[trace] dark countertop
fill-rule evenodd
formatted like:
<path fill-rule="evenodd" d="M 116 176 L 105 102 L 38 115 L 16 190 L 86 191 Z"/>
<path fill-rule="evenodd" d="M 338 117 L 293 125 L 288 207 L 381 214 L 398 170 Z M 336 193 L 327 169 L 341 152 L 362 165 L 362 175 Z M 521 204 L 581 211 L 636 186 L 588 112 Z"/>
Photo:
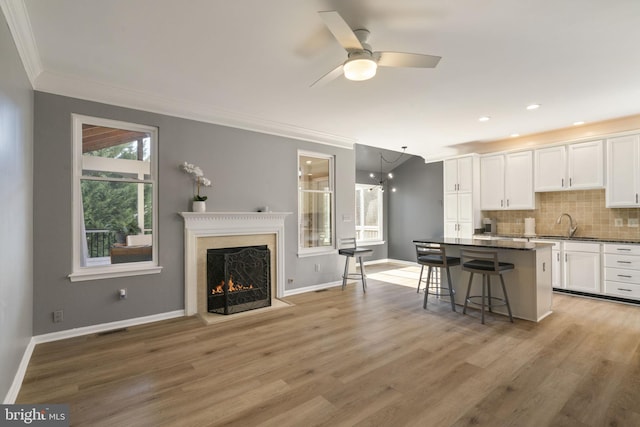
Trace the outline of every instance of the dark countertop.
<path fill-rule="evenodd" d="M 413 240 L 414 243 L 430 243 L 450 245 L 466 246 L 486 248 L 519 250 L 533 250 L 550 247 L 553 243 L 516 242 L 509 240 L 490 240 L 468 239 L 433 237 L 435 238 L 417 239 Z"/>
<path fill-rule="evenodd" d="M 574 241 L 584 242 L 603 243 L 637 244 L 640 244 L 640 240 L 622 239 L 601 238 L 595 237 L 578 236 L 574 237 L 545 235 L 533 236 L 528 236 L 513 234 L 499 234 L 491 236 L 497 238 L 524 238 L 532 240 L 551 240 Z M 483 233 L 478 236 L 488 236 Z"/>

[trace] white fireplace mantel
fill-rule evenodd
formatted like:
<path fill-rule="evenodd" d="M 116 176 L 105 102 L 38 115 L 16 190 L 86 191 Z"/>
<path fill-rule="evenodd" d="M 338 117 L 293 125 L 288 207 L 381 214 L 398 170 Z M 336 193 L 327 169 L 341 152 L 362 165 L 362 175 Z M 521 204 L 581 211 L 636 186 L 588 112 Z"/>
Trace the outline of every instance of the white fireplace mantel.
<path fill-rule="evenodd" d="M 197 313 L 197 280 L 197 239 L 207 237 L 264 234 L 275 234 L 277 243 L 276 254 L 276 298 L 280 298 L 284 295 L 285 271 L 284 264 L 285 258 L 284 223 L 286 217 L 292 212 L 205 212 L 201 213 L 189 212 L 183 212 L 179 214 L 184 218 L 185 228 L 184 240 L 185 244 L 185 314 L 189 316 Z"/>

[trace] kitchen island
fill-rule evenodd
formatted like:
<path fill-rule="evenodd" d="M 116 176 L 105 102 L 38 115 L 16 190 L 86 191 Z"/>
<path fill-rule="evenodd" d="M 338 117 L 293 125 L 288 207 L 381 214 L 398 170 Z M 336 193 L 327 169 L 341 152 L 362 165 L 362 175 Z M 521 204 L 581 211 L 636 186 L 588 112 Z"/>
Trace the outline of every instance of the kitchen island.
<path fill-rule="evenodd" d="M 436 238 L 416 239 L 413 243 L 427 243 L 444 245 L 448 256 L 460 257 L 460 250 L 465 248 L 476 249 L 497 250 L 500 262 L 514 263 L 515 270 L 503 274 L 512 312 L 514 317 L 535 322 L 539 322 L 551 313 L 552 298 L 551 253 L 552 243 L 517 242 L 505 240 L 487 240 L 448 238 L 438 237 Z M 470 273 L 462 271 L 459 266 L 450 268 L 453 287 L 455 291 L 455 303 L 463 306 Z M 471 295 L 479 295 L 481 291 L 482 275 L 474 274 Z M 495 296 L 502 297 L 502 292 L 499 285 L 499 280 L 496 276 L 492 282 L 492 291 Z M 505 307 L 496 307 L 493 311 L 507 315 Z M 446 278 L 442 277 L 442 281 L 446 284 Z"/>

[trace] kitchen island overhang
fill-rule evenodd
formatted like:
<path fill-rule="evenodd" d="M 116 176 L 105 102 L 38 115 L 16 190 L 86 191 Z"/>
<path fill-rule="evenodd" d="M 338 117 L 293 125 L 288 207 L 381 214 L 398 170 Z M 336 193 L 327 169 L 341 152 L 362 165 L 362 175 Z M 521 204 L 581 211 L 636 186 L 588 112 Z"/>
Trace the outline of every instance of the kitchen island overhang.
<path fill-rule="evenodd" d="M 535 322 L 539 322 L 551 313 L 553 292 L 552 283 L 552 244 L 501 240 L 464 239 L 438 237 L 434 238 L 414 239 L 413 243 L 424 243 L 445 245 L 447 256 L 459 257 L 461 249 L 468 247 L 474 249 L 496 250 L 500 261 L 514 263 L 515 269 L 503 275 L 505 281 L 513 317 Z M 463 305 L 470 273 L 462 271 L 460 267 L 450 268 L 453 287 L 455 291 L 455 301 L 457 305 Z M 482 275 L 474 274 L 471 293 L 478 295 L 481 291 Z M 498 284 L 500 279 L 496 278 L 492 281 L 492 290 L 497 296 L 502 297 L 501 289 L 493 283 Z M 497 313 L 507 315 L 506 310 L 501 307 L 493 310 Z"/>

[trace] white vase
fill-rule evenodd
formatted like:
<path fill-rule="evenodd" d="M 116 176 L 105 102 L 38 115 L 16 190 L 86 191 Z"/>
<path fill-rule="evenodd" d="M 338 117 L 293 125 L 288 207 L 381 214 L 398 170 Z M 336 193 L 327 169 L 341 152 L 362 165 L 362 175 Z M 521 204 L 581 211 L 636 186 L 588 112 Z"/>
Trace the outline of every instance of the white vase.
<path fill-rule="evenodd" d="M 195 212 L 205 212 L 206 210 L 206 202 L 204 201 L 193 201 L 192 207 L 192 211 Z"/>

